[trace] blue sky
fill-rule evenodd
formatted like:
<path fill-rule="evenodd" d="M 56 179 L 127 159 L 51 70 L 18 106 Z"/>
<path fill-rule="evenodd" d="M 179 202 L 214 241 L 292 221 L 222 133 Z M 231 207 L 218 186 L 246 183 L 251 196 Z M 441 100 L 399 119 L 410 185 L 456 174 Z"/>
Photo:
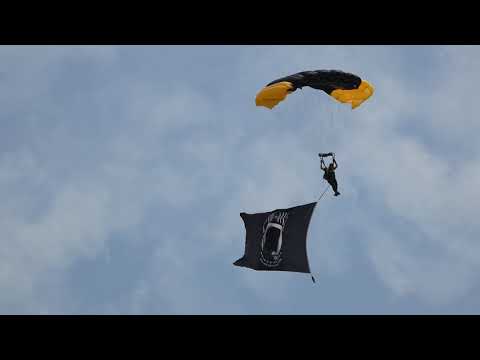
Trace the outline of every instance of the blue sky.
<path fill-rule="evenodd" d="M 0 51 L 0 112 L 2 128 L 0 146 L 0 314 L 441 314 L 480 313 L 480 227 L 477 220 L 480 203 L 480 145 L 477 139 L 480 127 L 477 117 L 480 48 L 475 46 L 1 46 Z M 239 212 L 261 212 L 315 201 L 325 187 L 319 169 L 317 152 L 336 151 L 339 166 L 337 177 L 342 195 L 335 199 L 329 191 L 316 208 L 309 230 L 308 247 L 310 265 L 317 281 L 314 285 L 308 276 L 295 273 L 257 272 L 231 265 L 243 254 L 245 231 Z M 307 69 L 340 69 L 357 74 L 375 85 L 376 94 L 355 111 L 308 87 L 298 91 L 272 110 L 255 107 L 254 96 L 267 83 L 276 78 Z"/>

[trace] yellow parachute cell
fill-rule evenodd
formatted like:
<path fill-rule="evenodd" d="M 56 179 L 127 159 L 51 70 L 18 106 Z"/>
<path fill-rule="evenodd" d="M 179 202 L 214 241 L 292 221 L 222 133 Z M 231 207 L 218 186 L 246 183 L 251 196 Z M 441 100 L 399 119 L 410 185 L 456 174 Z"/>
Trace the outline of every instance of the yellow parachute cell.
<path fill-rule="evenodd" d="M 293 89 L 293 85 L 289 82 L 281 82 L 270 85 L 264 88 L 257 94 L 256 99 L 256 106 L 264 106 L 271 109 L 279 103 L 279 102 L 284 100 L 289 93 Z"/>
<path fill-rule="evenodd" d="M 359 106 L 365 101 L 373 94 L 374 90 L 373 86 L 363 79 L 360 85 L 357 89 L 349 90 L 345 90 L 339 89 L 331 92 L 331 96 L 335 98 L 338 101 L 342 103 L 350 103 L 353 109 Z"/>

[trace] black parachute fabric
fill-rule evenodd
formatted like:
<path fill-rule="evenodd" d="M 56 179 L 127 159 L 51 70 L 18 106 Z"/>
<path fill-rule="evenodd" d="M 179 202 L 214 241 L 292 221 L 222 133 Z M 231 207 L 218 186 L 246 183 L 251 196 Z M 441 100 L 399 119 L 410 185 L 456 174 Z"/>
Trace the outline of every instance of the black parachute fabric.
<path fill-rule="evenodd" d="M 339 70 L 315 70 L 311 71 L 307 71 L 301 72 L 278 79 L 271 82 L 266 86 L 269 86 L 281 82 L 290 82 L 293 86 L 292 92 L 299 88 L 306 86 L 323 91 L 330 95 L 334 90 L 339 89 L 351 90 L 356 89 L 360 86 L 362 80 L 359 76 Z"/>
<path fill-rule="evenodd" d="M 268 212 L 249 214 L 242 212 L 240 215 L 244 222 L 246 233 L 245 253 L 243 257 L 234 262 L 234 265 L 249 268 L 254 270 L 273 271 L 285 271 L 305 273 L 310 273 L 306 244 L 308 228 L 313 211 L 317 202 L 284 209 L 279 209 Z"/>
<path fill-rule="evenodd" d="M 315 89 L 323 91 L 341 103 L 351 104 L 352 109 L 358 107 L 372 95 L 374 91 L 373 86 L 355 74 L 349 73 L 339 70 L 313 70 L 311 71 L 304 71 L 277 79 L 269 83 L 257 93 L 255 101 L 257 106 L 263 106 L 272 109 L 280 102 L 284 100 L 291 93 L 306 86 Z"/>
<path fill-rule="evenodd" d="M 318 156 L 322 158 L 325 157 L 329 157 L 334 156 L 334 153 L 330 152 L 328 153 L 319 153 Z"/>

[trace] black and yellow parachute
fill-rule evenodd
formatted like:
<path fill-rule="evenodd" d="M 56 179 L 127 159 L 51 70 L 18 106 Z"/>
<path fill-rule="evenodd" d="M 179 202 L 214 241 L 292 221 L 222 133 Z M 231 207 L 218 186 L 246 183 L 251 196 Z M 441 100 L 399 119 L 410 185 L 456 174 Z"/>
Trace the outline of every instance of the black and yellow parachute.
<path fill-rule="evenodd" d="M 317 70 L 313 71 L 304 71 L 275 80 L 266 85 L 256 96 L 256 105 L 266 107 L 271 109 L 286 98 L 288 94 L 292 93 L 298 88 L 306 86 L 323 91 L 337 100 L 342 103 L 350 103 L 353 110 L 359 106 L 373 94 L 374 90 L 373 86 L 356 75 L 338 70 Z"/>

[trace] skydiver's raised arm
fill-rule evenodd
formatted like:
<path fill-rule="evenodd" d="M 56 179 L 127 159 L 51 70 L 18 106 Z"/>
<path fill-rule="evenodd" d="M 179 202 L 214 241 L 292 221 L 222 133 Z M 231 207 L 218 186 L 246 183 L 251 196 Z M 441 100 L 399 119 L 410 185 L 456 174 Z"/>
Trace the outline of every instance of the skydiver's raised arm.
<path fill-rule="evenodd" d="M 325 164 L 323 160 L 323 158 L 321 158 L 321 162 L 320 165 L 322 170 L 325 170 L 326 168 Z"/>

